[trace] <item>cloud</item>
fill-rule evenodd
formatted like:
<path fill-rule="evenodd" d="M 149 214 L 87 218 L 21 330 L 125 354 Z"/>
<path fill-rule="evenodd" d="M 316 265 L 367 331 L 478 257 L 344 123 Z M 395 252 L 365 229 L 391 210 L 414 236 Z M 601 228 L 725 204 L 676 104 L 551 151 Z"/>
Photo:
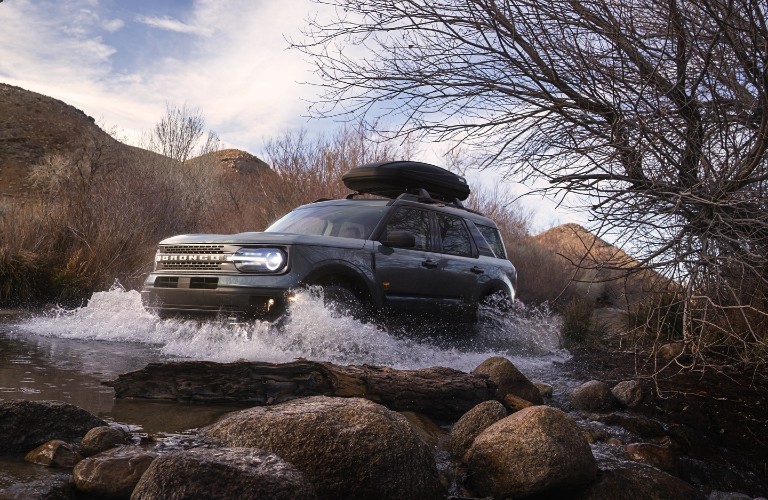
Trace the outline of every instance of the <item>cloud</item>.
<path fill-rule="evenodd" d="M 136 21 L 151 27 L 178 33 L 189 34 L 194 34 L 204 36 L 210 36 L 212 31 L 211 29 L 205 27 L 188 24 L 173 18 L 167 17 L 159 17 L 143 16 L 141 15 L 136 17 Z"/>

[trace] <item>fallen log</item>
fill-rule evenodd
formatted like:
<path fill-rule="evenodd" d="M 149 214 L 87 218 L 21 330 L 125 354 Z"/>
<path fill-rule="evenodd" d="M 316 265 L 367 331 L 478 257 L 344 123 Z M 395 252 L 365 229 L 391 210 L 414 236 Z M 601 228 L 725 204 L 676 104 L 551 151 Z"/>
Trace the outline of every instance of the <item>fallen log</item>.
<path fill-rule="evenodd" d="M 470 374 L 449 368 L 437 367 L 414 370 L 402 370 L 368 365 L 346 366 L 300 359 L 289 363 L 244 362 L 222 363 L 195 361 L 153 363 L 139 370 L 120 375 L 117 379 L 103 384 L 113 387 L 117 398 L 139 398 L 172 400 L 188 402 L 267 405 L 304 397 L 319 395 L 342 397 L 362 397 L 381 404 L 393 410 L 419 412 L 441 421 L 454 421 L 478 403 L 494 398 L 495 385 L 487 376 Z"/>

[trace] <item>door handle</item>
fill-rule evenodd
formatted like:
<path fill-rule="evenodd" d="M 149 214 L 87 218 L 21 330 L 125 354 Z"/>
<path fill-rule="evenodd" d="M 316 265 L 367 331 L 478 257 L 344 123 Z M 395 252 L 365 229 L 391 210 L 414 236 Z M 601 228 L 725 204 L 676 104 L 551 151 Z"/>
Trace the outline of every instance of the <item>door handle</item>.
<path fill-rule="evenodd" d="M 438 265 L 438 263 L 430 259 L 427 259 L 421 263 L 421 266 L 430 269 L 436 268 Z"/>
<path fill-rule="evenodd" d="M 478 266 L 474 266 L 470 269 L 472 273 L 478 274 L 482 274 L 485 272 L 484 269 Z"/>

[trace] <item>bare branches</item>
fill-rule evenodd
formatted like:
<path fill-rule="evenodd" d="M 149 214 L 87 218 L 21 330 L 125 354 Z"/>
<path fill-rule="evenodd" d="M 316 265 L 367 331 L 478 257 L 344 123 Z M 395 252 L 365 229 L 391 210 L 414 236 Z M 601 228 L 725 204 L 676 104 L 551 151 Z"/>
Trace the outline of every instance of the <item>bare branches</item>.
<path fill-rule="evenodd" d="M 385 116 L 401 119 L 393 134 L 415 134 L 438 140 L 452 139 L 473 147 L 483 164 L 518 179 L 542 178 L 550 181 L 552 192 L 567 192 L 585 200 L 597 220 L 645 262 L 711 300 L 698 317 L 713 317 L 705 312 L 715 306 L 724 314 L 733 306 L 751 308 L 758 318 L 768 287 L 768 205 L 768 32 L 766 3 L 755 0 L 555 0 L 544 2 L 525 0 L 323 0 L 339 12 L 337 19 L 312 21 L 304 39 L 293 46 L 313 56 L 325 93 L 313 109 L 320 115 Z M 692 324 L 689 338 L 702 339 L 701 328 Z"/>

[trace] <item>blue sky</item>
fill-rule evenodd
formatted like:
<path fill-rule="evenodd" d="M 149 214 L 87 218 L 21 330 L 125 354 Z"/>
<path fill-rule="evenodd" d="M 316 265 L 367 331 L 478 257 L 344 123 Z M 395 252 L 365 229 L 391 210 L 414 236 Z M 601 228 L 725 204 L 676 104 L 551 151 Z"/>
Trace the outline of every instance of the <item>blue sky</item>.
<path fill-rule="evenodd" d="M 266 140 L 302 127 L 312 131 L 328 130 L 337 124 L 306 119 L 307 108 L 317 89 L 304 83 L 313 79 L 312 67 L 303 54 L 288 49 L 287 37 L 300 37 L 300 30 L 308 16 L 317 14 L 318 6 L 307 0 L 25 0 L 0 0 L 0 81 L 59 99 L 92 115 L 103 128 L 116 131 L 125 142 L 134 143 L 162 117 L 167 102 L 201 109 L 208 128 L 218 134 L 225 145 L 259 155 Z M 537 211 L 537 226 L 544 227 L 574 219 L 544 200 L 530 199 L 527 203 Z M 446 151 L 445 146 L 427 146 L 421 160 L 441 164 L 437 151 Z M 495 184 L 497 177 L 492 171 L 482 174 L 485 183 Z M 525 188 L 510 186 L 516 193 Z"/>

